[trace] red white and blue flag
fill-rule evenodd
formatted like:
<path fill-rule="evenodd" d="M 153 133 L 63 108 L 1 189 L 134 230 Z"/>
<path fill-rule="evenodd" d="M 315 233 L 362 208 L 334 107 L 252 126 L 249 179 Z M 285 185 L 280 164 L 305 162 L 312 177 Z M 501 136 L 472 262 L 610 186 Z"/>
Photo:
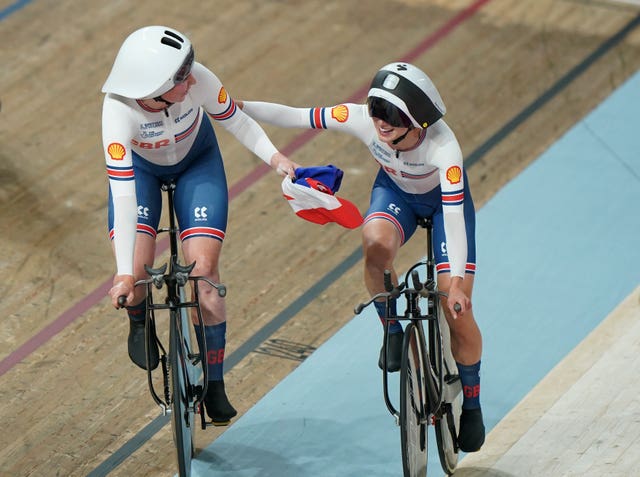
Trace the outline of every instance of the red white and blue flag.
<path fill-rule="evenodd" d="M 359 227 L 363 222 L 363 218 L 357 207 L 351 202 L 335 195 L 341 185 L 343 171 L 332 165 L 315 167 L 297 168 L 295 182 L 288 176 L 283 179 L 282 186 L 283 194 L 294 211 L 298 216 L 308 221 L 319 224 L 334 222 L 346 228 L 353 229 Z"/>

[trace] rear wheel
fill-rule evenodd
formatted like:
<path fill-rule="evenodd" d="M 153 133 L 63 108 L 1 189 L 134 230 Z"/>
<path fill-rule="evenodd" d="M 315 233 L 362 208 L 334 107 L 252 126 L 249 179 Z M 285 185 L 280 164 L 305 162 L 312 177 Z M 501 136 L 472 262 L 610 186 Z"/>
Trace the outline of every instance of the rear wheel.
<path fill-rule="evenodd" d="M 190 345 L 189 322 L 187 315 L 180 310 L 171 314 L 169 364 L 170 370 L 171 414 L 171 424 L 177 453 L 178 473 L 180 477 L 191 475 L 191 461 L 194 454 L 195 420 L 194 412 L 190 407 L 192 400 L 192 391 L 189 376 L 189 367 L 190 363 L 188 354 Z"/>
<path fill-rule="evenodd" d="M 441 418 L 436 420 L 435 425 L 435 432 L 439 455 L 440 460 L 443 471 L 448 475 L 452 475 L 457 467 L 458 457 L 458 451 L 456 437 L 458 427 L 459 429 L 460 411 L 461 407 L 459 402 L 455 403 L 444 403 L 445 412 Z"/>
<path fill-rule="evenodd" d="M 428 440 L 427 437 L 427 426 L 425 386 L 425 365 L 423 339 L 418 327 L 413 323 L 409 323 L 405 330 L 400 376 L 400 419 L 403 468 L 405 477 L 426 477 Z"/>
<path fill-rule="evenodd" d="M 435 421 L 435 432 L 439 455 L 442 468 L 447 475 L 453 474 L 456 468 L 458 460 L 457 432 L 459 428 L 462 400 L 462 391 L 456 363 L 451 352 L 450 341 L 450 332 L 443 312 L 440 307 L 439 314 L 440 331 L 442 338 L 443 368 L 437 371 L 444 374 L 443 402 L 443 416 Z"/>

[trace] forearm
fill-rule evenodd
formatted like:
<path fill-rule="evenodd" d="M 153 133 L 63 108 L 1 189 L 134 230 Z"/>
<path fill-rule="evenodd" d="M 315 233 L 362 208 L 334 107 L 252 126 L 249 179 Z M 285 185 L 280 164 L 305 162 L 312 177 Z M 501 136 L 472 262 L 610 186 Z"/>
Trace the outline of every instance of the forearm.
<path fill-rule="evenodd" d="M 466 228 L 464 219 L 464 215 L 461 210 L 460 212 L 445 212 L 444 217 L 445 231 L 447 246 L 447 252 L 449 260 L 451 276 L 463 278 L 465 274 L 467 257 L 467 247 Z"/>
<path fill-rule="evenodd" d="M 232 134 L 248 149 L 258 156 L 267 164 L 271 166 L 271 159 L 278 151 L 266 134 L 262 127 L 253 119 L 239 110 L 236 113 L 233 121 L 229 122 L 226 121 L 221 124 Z"/>
<path fill-rule="evenodd" d="M 133 275 L 133 260 L 135 244 L 135 238 L 137 223 L 137 208 L 135 196 L 124 196 L 120 197 L 114 197 L 114 236 L 113 243 L 118 275 Z"/>
<path fill-rule="evenodd" d="M 296 128 L 310 128 L 309 115 L 309 108 L 296 108 L 274 103 L 251 101 L 245 101 L 243 104 L 243 111 L 256 120 L 269 123 L 281 127 Z"/>

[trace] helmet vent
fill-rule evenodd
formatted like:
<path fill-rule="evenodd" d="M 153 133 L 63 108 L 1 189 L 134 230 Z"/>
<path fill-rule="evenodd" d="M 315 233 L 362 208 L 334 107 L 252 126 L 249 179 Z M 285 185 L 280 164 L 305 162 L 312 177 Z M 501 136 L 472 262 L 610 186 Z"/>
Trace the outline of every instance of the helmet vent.
<path fill-rule="evenodd" d="M 161 43 L 170 46 L 179 50 L 182 48 L 182 43 L 184 43 L 184 39 L 177 34 L 168 30 L 164 30 L 165 36 L 161 39 Z"/>

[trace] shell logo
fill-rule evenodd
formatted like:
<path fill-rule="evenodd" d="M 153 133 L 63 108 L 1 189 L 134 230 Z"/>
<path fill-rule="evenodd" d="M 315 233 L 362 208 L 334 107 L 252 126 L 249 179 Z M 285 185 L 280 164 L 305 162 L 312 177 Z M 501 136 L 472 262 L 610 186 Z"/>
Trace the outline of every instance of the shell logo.
<path fill-rule="evenodd" d="M 125 157 L 126 150 L 122 144 L 118 143 L 112 143 L 107 147 L 107 151 L 112 160 L 121 160 Z"/>
<path fill-rule="evenodd" d="M 347 106 L 343 105 L 339 105 L 334 107 L 331 109 L 331 117 L 337 121 L 341 123 L 343 123 L 348 120 L 349 112 Z"/>
<path fill-rule="evenodd" d="M 218 101 L 221 105 L 222 104 L 226 103 L 228 96 L 226 91 L 224 87 L 222 87 L 219 92 L 218 97 Z"/>
<path fill-rule="evenodd" d="M 453 166 L 446 170 L 446 177 L 452 185 L 453 184 L 457 184 L 460 182 L 462 174 L 461 168 L 458 166 Z"/>

